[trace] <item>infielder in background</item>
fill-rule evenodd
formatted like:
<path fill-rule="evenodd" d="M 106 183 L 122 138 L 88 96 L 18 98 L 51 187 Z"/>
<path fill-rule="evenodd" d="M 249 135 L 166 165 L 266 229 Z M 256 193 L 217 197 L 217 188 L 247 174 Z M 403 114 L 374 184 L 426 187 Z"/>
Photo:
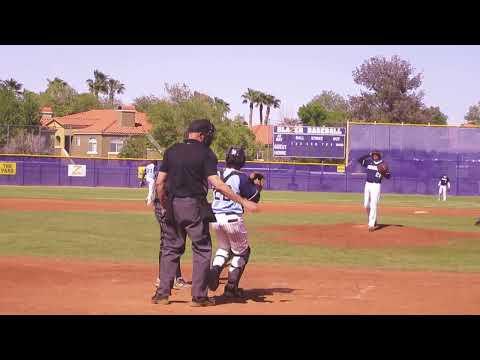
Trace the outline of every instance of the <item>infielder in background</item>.
<path fill-rule="evenodd" d="M 214 197 L 212 204 L 212 209 L 217 220 L 212 226 L 217 235 L 218 249 L 215 254 L 209 276 L 209 289 L 214 291 L 218 288 L 220 275 L 229 260 L 231 260 L 228 273 L 228 280 L 224 290 L 224 297 L 235 298 L 242 297 L 242 291 L 239 287 L 239 282 L 249 260 L 251 250 L 249 245 L 247 232 L 243 218 L 244 209 L 240 204 L 229 199 L 214 189 L 213 193 Z M 244 149 L 239 147 L 230 147 L 226 155 L 226 168 L 218 173 L 220 178 L 237 194 L 247 199 L 258 203 L 263 185 L 263 175 L 258 173 L 246 174 L 240 171 L 246 160 Z"/>
<path fill-rule="evenodd" d="M 383 178 L 390 179 L 391 174 L 386 163 L 381 158 L 381 153 L 378 151 L 372 151 L 371 153 L 362 157 L 358 160 L 362 166 L 366 168 L 366 173 L 367 177 L 364 190 L 364 206 L 366 209 L 368 217 L 368 230 L 371 232 L 375 230 L 377 223 L 377 209 L 380 198 L 381 190 L 381 182 Z"/>
<path fill-rule="evenodd" d="M 144 176 L 148 186 L 148 194 L 146 198 L 146 204 L 150 206 L 151 204 L 152 206 L 155 197 L 154 193 L 155 181 L 155 166 L 156 161 L 151 160 L 145 168 Z"/>
<path fill-rule="evenodd" d="M 441 177 L 438 184 L 439 192 L 438 200 L 441 200 L 446 201 L 447 197 L 447 190 L 450 190 L 450 179 L 448 178 L 449 177 L 445 175 Z"/>

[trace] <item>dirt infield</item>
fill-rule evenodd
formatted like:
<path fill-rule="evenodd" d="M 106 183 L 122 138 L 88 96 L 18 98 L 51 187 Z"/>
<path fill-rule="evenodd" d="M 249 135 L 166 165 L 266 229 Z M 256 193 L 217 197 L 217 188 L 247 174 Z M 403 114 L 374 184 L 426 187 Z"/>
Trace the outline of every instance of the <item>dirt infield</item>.
<path fill-rule="evenodd" d="M 446 231 L 431 229 L 423 229 L 411 227 L 406 227 L 402 225 L 379 225 L 377 230 L 372 233 L 367 231 L 367 225 L 349 224 L 321 225 L 304 225 L 279 225 L 262 227 L 258 230 L 271 234 L 273 240 L 278 240 L 296 244 L 319 245 L 342 248 L 363 248 L 396 247 L 426 246 L 443 245 L 447 244 L 451 241 L 458 239 L 466 240 L 471 239 L 478 239 L 479 234 L 470 232 L 460 232 Z"/>
<path fill-rule="evenodd" d="M 155 264 L 94 262 L 86 262 L 28 257 L 0 257 L 0 314 L 157 314 L 164 315 L 189 314 L 480 314 L 480 274 L 407 271 L 389 271 L 322 267 L 268 266 L 252 265 L 247 269 L 242 285 L 245 289 L 246 299 L 243 303 L 222 303 L 221 288 L 216 293 L 219 305 L 208 308 L 192 308 L 188 306 L 190 290 L 174 290 L 171 304 L 167 306 L 150 304 L 156 270 Z M 191 266 L 187 263 L 183 268 L 187 279 L 191 278 Z"/>
<path fill-rule="evenodd" d="M 152 208 L 146 206 L 144 202 L 135 200 L 131 201 L 117 200 L 73 200 L 51 199 L 31 199 L 3 198 L 0 202 L 0 210 L 31 211 L 78 211 L 135 212 L 152 212 Z M 278 213 L 282 214 L 295 212 L 296 213 L 353 213 L 364 212 L 361 204 L 357 205 L 335 204 L 329 203 L 317 204 L 301 203 L 297 204 L 293 203 L 283 203 L 265 202 L 260 204 L 259 211 L 267 213 Z M 381 214 L 396 215 L 412 215 L 421 216 L 424 214 L 442 216 L 455 216 L 478 217 L 480 213 L 475 209 L 455 209 L 433 208 L 397 207 L 390 207 L 381 205 Z"/>

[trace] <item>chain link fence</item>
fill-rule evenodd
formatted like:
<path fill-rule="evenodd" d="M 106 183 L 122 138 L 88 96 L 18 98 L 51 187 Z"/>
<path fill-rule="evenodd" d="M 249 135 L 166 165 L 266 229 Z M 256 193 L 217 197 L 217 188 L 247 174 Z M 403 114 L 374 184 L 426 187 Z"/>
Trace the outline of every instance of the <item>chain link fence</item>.
<path fill-rule="evenodd" d="M 39 126 L 11 125 L 0 126 L 0 153 L 5 154 L 24 154 L 47 155 L 55 155 L 55 135 L 56 129 Z"/>

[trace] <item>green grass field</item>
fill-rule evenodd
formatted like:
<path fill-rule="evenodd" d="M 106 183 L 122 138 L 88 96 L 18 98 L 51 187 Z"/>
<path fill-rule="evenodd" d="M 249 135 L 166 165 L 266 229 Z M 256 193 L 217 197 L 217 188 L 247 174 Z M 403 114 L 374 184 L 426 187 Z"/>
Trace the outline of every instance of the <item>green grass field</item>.
<path fill-rule="evenodd" d="M 300 245 L 272 240 L 272 235 L 262 230 L 263 226 L 282 225 L 354 223 L 362 224 L 365 220 L 364 212 L 339 214 L 301 214 L 297 213 L 281 214 L 260 213 L 246 216 L 246 221 L 253 250 L 252 263 L 280 263 L 312 265 L 354 266 L 400 269 L 415 269 L 457 271 L 480 271 L 480 228 L 473 226 L 474 218 L 454 216 L 409 215 L 401 216 L 382 215 L 381 222 L 423 228 L 453 230 L 478 234 L 479 241 L 460 239 L 443 246 L 364 249 L 341 249 L 315 245 Z M 88 260 L 102 260 L 156 262 L 158 254 L 159 227 L 152 213 L 98 212 L 93 209 L 88 212 L 19 212 L 0 210 L 0 255 L 50 256 Z M 146 189 L 40 187 L 0 186 L 0 200 L 8 198 L 58 199 L 81 200 L 125 200 L 142 202 L 146 193 Z M 450 197 L 447 203 L 438 202 L 431 196 L 413 196 L 384 194 L 380 206 L 413 206 L 421 208 L 443 207 L 451 208 L 453 213 L 457 208 L 477 209 L 480 217 L 480 199 L 476 197 Z M 263 200 L 271 202 L 358 204 L 362 202 L 362 194 L 279 192 L 264 192 Z M 188 262 L 191 258 L 190 245 L 183 259 Z"/>

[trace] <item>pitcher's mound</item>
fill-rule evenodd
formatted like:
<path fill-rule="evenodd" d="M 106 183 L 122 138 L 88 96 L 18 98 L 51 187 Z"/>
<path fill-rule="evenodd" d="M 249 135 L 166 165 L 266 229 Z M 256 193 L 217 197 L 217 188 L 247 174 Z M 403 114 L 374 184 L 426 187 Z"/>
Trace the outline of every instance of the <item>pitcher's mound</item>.
<path fill-rule="evenodd" d="M 263 227 L 261 231 L 267 231 L 272 235 L 274 240 L 285 241 L 298 244 L 319 245 L 323 245 L 335 247 L 358 248 L 422 246 L 443 245 L 455 240 L 479 239 L 478 233 L 448 231 L 432 229 L 424 229 L 392 224 L 379 224 L 374 232 L 368 232 L 368 225 L 358 224 L 336 224 L 334 225 L 305 225 L 275 226 Z"/>

